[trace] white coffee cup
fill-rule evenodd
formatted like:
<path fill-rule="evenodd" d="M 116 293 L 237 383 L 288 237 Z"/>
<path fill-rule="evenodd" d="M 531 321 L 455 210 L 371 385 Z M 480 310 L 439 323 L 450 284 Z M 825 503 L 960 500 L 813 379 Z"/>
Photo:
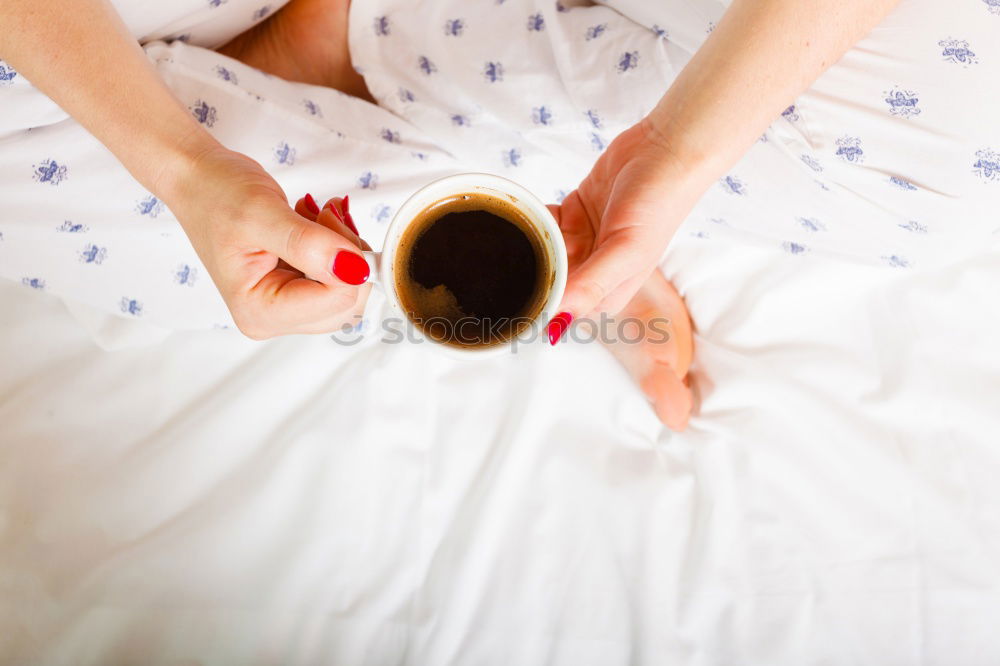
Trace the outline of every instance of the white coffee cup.
<path fill-rule="evenodd" d="M 552 274 L 543 307 L 529 328 L 540 333 L 536 339 L 546 339 L 544 333 L 547 322 L 555 315 L 564 293 L 568 270 L 568 260 L 561 232 L 555 219 L 544 203 L 529 191 L 516 183 L 500 176 L 482 173 L 461 173 L 433 181 L 412 195 L 396 212 L 388 229 L 381 252 L 363 252 L 371 270 L 370 282 L 383 292 L 388 306 L 383 316 L 400 316 L 409 322 L 409 315 L 404 309 L 396 290 L 395 254 L 401 239 L 408 228 L 426 208 L 444 199 L 464 194 L 482 194 L 495 197 L 514 206 L 534 228 L 547 253 Z M 423 333 L 418 326 L 412 325 L 412 329 L 421 341 L 426 341 L 450 356 L 462 358 L 486 358 L 507 352 L 515 341 L 522 343 L 517 337 L 505 343 L 486 347 L 462 347 L 445 344 Z"/>

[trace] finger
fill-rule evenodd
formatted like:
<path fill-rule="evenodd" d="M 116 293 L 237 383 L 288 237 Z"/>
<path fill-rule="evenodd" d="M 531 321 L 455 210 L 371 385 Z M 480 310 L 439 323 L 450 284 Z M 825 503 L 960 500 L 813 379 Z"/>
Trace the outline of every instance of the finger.
<path fill-rule="evenodd" d="M 294 208 L 295 212 L 311 221 L 315 221 L 320 212 L 319 207 L 311 194 L 307 193 L 304 197 L 298 200 Z"/>
<path fill-rule="evenodd" d="M 339 208 L 342 198 L 329 199 L 321 210 L 311 194 L 307 193 L 304 197 L 299 199 L 294 208 L 297 213 L 310 220 L 318 223 L 349 239 L 362 249 L 371 250 L 369 246 L 360 239 L 355 230 L 351 229 L 344 223 L 344 219 L 338 208 L 334 206 L 334 201 Z"/>
<path fill-rule="evenodd" d="M 328 285 L 303 277 L 296 271 L 276 269 L 267 274 L 245 294 L 233 312 L 237 325 L 248 336 L 258 340 L 286 334 L 324 332 L 337 328 L 332 323 L 340 316 L 354 308 L 361 292 L 357 287 L 342 285 Z"/>
<path fill-rule="evenodd" d="M 345 223 L 350 228 L 357 234 L 360 235 L 351 214 L 349 206 L 349 195 L 345 195 L 340 203 L 340 212 Z"/>
<path fill-rule="evenodd" d="M 333 229 L 346 237 L 355 239 L 357 245 L 365 250 L 371 251 L 371 247 L 361 238 L 348 208 L 344 206 L 344 201 L 349 201 L 348 197 L 333 197 L 324 204 L 321 215 L 317 218 L 318 222 Z"/>
<path fill-rule="evenodd" d="M 262 228 L 262 248 L 284 260 L 293 267 L 310 278 L 328 285 L 360 285 L 369 279 L 369 267 L 356 245 L 351 240 L 323 225 L 313 222 L 290 210 L 276 214 L 270 213 L 263 218 L 269 220 Z"/>
<path fill-rule="evenodd" d="M 641 388 L 648 395 L 654 395 L 659 397 L 653 403 L 654 409 L 659 419 L 672 430 L 681 431 L 685 429 L 693 407 L 693 398 L 690 390 L 677 375 L 671 366 L 661 363 L 657 363 L 654 368 L 641 382 Z"/>
<path fill-rule="evenodd" d="M 576 191 L 566 197 L 561 205 L 549 205 L 549 209 L 553 214 L 562 233 L 567 252 L 567 256 L 571 270 L 583 263 L 592 251 L 596 230 L 590 219 Z"/>
<path fill-rule="evenodd" d="M 694 347 L 694 340 L 692 320 L 685 302 L 672 283 L 664 279 L 668 289 L 661 293 L 662 299 L 658 307 L 663 314 L 671 321 L 669 329 L 674 343 L 673 355 L 668 359 L 678 377 L 683 378 L 687 375 L 693 359 Z"/>
<path fill-rule="evenodd" d="M 319 210 L 312 195 L 308 193 L 304 197 L 299 199 L 296 203 L 294 207 L 295 212 L 309 220 L 314 221 Z M 280 258 L 276 266 L 282 269 L 295 270 L 289 263 Z"/>
<path fill-rule="evenodd" d="M 641 264 L 642 258 L 635 242 L 627 233 L 617 233 L 610 236 L 575 270 L 570 273 L 566 289 L 559 310 L 570 313 L 575 317 L 587 316 L 596 311 L 599 305 L 627 280 L 635 276 Z"/>
<path fill-rule="evenodd" d="M 627 304 L 630 315 L 644 322 L 646 352 L 654 361 L 667 364 L 674 368 L 676 374 L 681 380 L 685 377 L 692 363 L 694 348 L 693 326 L 685 301 L 671 282 L 658 270 L 654 269 L 641 287 L 633 289 L 631 279 L 622 284 L 609 298 L 602 302 L 601 308 L 612 299 L 618 297 L 629 300 Z"/>
<path fill-rule="evenodd" d="M 324 208 L 317 219 L 317 223 L 327 227 L 348 239 L 359 248 L 365 251 L 371 251 L 370 245 L 358 236 L 342 222 L 330 208 Z"/>
<path fill-rule="evenodd" d="M 597 305 L 596 312 L 604 312 L 610 315 L 615 315 L 622 311 L 629 303 L 644 283 L 647 278 L 646 273 L 639 273 L 627 279 L 617 287 Z"/>
<path fill-rule="evenodd" d="M 348 239 L 358 247 L 362 248 L 361 239 L 352 231 L 343 222 L 337 215 L 332 208 L 324 208 L 317 218 L 316 222 L 336 232 L 342 236 Z"/>
<path fill-rule="evenodd" d="M 344 332 L 346 328 L 355 328 L 363 321 L 364 306 L 371 291 L 374 287 L 370 283 L 357 288 L 358 296 L 355 304 L 351 309 L 330 315 L 327 319 L 306 326 L 303 333 L 323 333 Z"/>
<path fill-rule="evenodd" d="M 304 197 L 298 200 L 294 208 L 295 212 L 312 221 L 315 221 L 316 216 L 318 209 L 312 195 L 307 193 Z M 278 268 L 290 270 L 295 270 L 289 263 L 280 258 L 277 263 Z"/>

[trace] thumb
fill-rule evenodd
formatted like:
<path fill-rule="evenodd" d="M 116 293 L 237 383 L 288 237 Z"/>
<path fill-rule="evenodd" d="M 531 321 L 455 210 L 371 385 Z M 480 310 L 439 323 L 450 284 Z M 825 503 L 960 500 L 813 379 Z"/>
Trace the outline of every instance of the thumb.
<path fill-rule="evenodd" d="M 634 243 L 623 235 L 608 237 L 581 265 L 569 275 L 567 286 L 560 307 L 560 311 L 570 313 L 574 318 L 592 314 L 621 285 L 645 270 L 640 252 L 636 250 Z"/>
<path fill-rule="evenodd" d="M 266 230 L 264 250 L 276 255 L 311 279 L 329 285 L 361 285 L 369 279 L 370 268 L 354 243 L 327 227 L 311 221 L 288 209 L 272 220 Z"/>

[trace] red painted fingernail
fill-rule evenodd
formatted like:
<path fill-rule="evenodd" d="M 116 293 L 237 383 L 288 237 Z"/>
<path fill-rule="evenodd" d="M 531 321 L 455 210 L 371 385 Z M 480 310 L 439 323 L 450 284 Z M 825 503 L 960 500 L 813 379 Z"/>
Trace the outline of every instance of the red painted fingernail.
<path fill-rule="evenodd" d="M 326 208 L 329 208 L 331 211 L 339 221 L 343 222 L 344 220 L 341 214 L 337 209 L 333 202 L 331 201 L 327 203 Z"/>
<path fill-rule="evenodd" d="M 567 312 L 562 312 L 555 316 L 548 325 L 548 337 L 551 345 L 556 345 L 563 336 L 573 320 L 573 315 Z"/>
<path fill-rule="evenodd" d="M 353 221 L 349 215 L 345 219 L 331 201 L 327 206 L 333 213 L 339 221 L 343 223 L 356 235 L 360 236 L 360 235 Z"/>
<path fill-rule="evenodd" d="M 347 284 L 356 285 L 362 284 L 368 280 L 370 272 L 368 264 L 361 255 L 346 250 L 342 250 L 337 254 L 333 263 L 332 271 L 337 277 Z"/>
<path fill-rule="evenodd" d="M 348 215 L 343 221 L 346 226 L 356 235 L 360 237 L 358 230 L 352 218 Z"/>
<path fill-rule="evenodd" d="M 307 208 L 312 214 L 319 214 L 320 210 L 314 199 L 311 194 L 307 193 L 304 198 L 304 201 Z"/>
<path fill-rule="evenodd" d="M 356 235 L 359 235 L 357 228 L 354 222 L 349 209 L 349 195 L 345 195 L 343 199 L 344 220 L 346 225 L 353 230 Z"/>

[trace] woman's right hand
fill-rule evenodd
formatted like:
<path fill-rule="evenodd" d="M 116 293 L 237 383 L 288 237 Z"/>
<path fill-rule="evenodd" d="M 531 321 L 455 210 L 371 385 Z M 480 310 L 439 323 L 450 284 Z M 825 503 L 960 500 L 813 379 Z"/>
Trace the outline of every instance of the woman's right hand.
<path fill-rule="evenodd" d="M 264 339 L 284 334 L 325 333 L 355 323 L 368 295 L 369 268 L 360 251 L 367 247 L 344 221 L 351 219 L 339 199 L 332 200 L 321 211 L 310 195 L 299 200 L 294 211 L 278 183 L 254 160 L 216 144 L 205 149 L 181 168 L 166 171 L 158 191 L 164 192 L 164 201 L 180 222 L 225 301 L 239 330 L 252 339 Z"/>
<path fill-rule="evenodd" d="M 8 63 L 102 142 L 143 186 L 165 203 L 176 215 L 242 331 L 254 339 L 286 334 L 327 332 L 356 321 L 367 296 L 368 265 L 360 254 L 361 241 L 329 211 L 310 210 L 302 200 L 293 211 L 279 185 L 252 158 L 223 148 L 195 119 L 170 91 L 109 0 L 75 0 L 71 3 L 39 3 L 34 0 L 4 0 L 0 5 L 0 52 Z"/>

